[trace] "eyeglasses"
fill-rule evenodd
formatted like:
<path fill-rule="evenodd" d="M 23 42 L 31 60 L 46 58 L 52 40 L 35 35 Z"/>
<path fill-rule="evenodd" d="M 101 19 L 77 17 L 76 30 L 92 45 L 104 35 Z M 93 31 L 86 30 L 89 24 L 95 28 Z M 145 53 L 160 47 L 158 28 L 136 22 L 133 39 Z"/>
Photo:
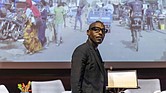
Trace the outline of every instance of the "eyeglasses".
<path fill-rule="evenodd" d="M 108 29 L 97 27 L 93 27 L 89 29 L 94 31 L 97 32 L 103 31 L 101 32 L 106 33 L 108 32 Z"/>

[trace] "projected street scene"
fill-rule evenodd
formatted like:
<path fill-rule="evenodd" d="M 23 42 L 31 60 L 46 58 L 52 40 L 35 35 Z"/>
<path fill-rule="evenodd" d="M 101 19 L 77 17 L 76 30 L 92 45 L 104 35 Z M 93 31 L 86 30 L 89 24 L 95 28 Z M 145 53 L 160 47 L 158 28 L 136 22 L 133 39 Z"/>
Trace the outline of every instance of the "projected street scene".
<path fill-rule="evenodd" d="M 43 0 L 1 0 L 0 3 L 0 58 L 1 61 L 26 62 L 70 62 L 73 50 L 79 45 L 86 41 L 87 37 L 86 32 L 88 29 L 89 24 L 97 20 L 103 21 L 109 31 L 106 34 L 105 40 L 101 46 L 99 46 L 101 55 L 104 61 L 109 61 L 107 62 L 116 61 L 132 61 L 165 61 L 166 59 L 166 1 L 164 0 Z M 132 35 L 131 30 L 131 26 L 136 25 L 131 22 L 132 10 L 137 8 L 136 5 L 133 9 L 132 5 L 136 1 L 141 2 L 142 9 L 141 19 L 136 21 L 141 24 L 139 24 L 139 30 L 133 27 L 134 31 L 137 31 L 136 34 Z M 148 20 L 149 16 L 147 11 L 149 7 L 150 13 L 150 21 Z"/>

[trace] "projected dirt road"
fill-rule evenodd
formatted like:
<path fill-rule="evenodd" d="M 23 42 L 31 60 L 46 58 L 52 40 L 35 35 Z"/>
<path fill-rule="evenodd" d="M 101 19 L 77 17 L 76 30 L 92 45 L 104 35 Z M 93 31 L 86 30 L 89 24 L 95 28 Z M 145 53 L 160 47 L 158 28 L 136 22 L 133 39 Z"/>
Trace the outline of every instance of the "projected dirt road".
<path fill-rule="evenodd" d="M 138 52 L 133 48 L 133 44 L 131 42 L 131 36 L 130 31 L 128 27 L 120 26 L 118 21 L 114 21 L 113 20 L 111 33 L 106 34 L 106 37 L 102 45 L 99 46 L 101 53 L 102 56 L 104 61 L 157 61 L 166 60 L 166 31 L 164 30 L 157 30 L 159 29 L 152 31 L 142 31 L 142 36 L 144 37 L 140 37 L 139 44 L 139 48 Z M 15 42 L 5 41 L 1 41 L 0 50 L 1 50 L 0 55 L 0 60 L 4 61 L 25 62 L 29 62 L 33 61 L 38 62 L 46 62 L 51 61 L 49 62 L 54 62 L 58 61 L 59 62 L 63 62 L 65 61 L 70 62 L 72 53 L 75 48 L 76 47 L 82 43 L 86 41 L 87 37 L 86 35 L 86 31 L 88 26 L 87 24 L 83 24 L 85 28 L 81 31 L 77 30 L 73 30 L 74 26 L 74 24 L 72 23 L 68 23 L 66 28 L 63 29 L 63 42 L 60 46 L 56 46 L 55 42 L 51 42 L 51 43 L 48 48 L 45 49 L 39 52 L 32 55 L 28 54 L 25 53 L 25 48 L 23 45 L 21 40 Z"/>

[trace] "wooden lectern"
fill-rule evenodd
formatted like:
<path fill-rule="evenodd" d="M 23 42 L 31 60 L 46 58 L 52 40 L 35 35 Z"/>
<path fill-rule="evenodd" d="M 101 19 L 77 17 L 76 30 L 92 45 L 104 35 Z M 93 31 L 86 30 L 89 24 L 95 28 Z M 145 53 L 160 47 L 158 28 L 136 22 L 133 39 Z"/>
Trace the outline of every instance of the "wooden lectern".
<path fill-rule="evenodd" d="M 124 91 L 125 89 L 134 88 L 138 88 L 138 86 L 137 75 L 136 70 L 129 70 L 115 71 L 108 70 L 108 84 L 107 89 L 113 91 L 110 93 L 118 93 Z"/>

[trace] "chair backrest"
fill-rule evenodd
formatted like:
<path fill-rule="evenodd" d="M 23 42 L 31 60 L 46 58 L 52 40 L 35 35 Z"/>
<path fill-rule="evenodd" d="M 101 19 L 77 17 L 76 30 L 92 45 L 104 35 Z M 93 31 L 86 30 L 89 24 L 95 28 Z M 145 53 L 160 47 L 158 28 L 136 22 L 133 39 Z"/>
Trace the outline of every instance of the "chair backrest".
<path fill-rule="evenodd" d="M 6 85 L 0 85 L 0 93 L 9 93 L 9 92 L 5 86 Z"/>
<path fill-rule="evenodd" d="M 160 80 L 158 79 L 138 79 L 138 86 L 141 88 L 137 89 L 126 89 L 130 91 L 129 93 L 154 93 L 156 91 L 161 91 L 160 84 Z"/>
<path fill-rule="evenodd" d="M 64 87 L 61 80 L 53 80 L 49 81 L 32 81 L 31 85 L 32 93 L 61 93 L 65 91 Z"/>

